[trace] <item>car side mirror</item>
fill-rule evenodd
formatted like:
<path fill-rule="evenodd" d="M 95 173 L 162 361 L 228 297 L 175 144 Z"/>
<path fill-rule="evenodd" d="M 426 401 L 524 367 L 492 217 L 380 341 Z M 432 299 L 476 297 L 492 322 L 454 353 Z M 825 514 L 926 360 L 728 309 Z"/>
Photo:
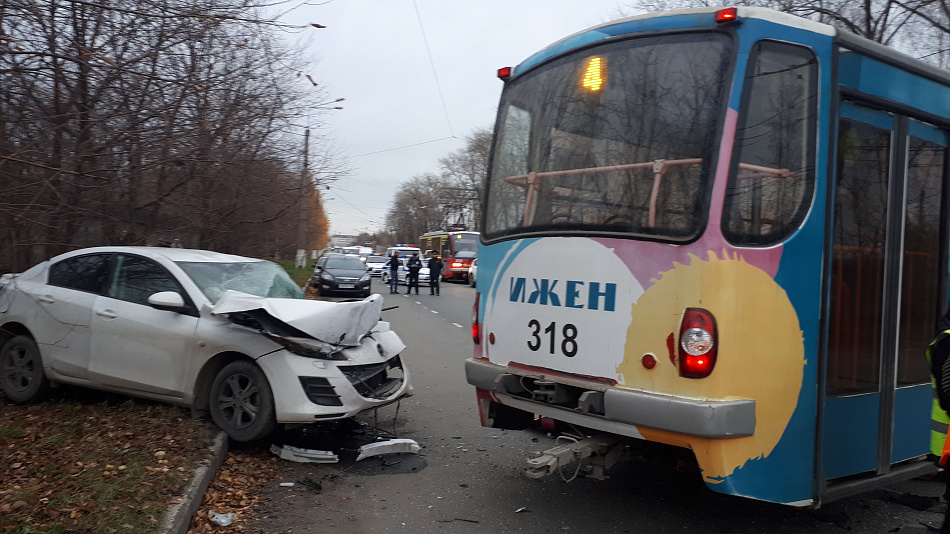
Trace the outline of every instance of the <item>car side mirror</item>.
<path fill-rule="evenodd" d="M 147 300 L 149 305 L 159 310 L 172 311 L 178 312 L 183 310 L 186 306 L 183 298 L 179 293 L 172 291 L 166 291 L 153 294 Z"/>

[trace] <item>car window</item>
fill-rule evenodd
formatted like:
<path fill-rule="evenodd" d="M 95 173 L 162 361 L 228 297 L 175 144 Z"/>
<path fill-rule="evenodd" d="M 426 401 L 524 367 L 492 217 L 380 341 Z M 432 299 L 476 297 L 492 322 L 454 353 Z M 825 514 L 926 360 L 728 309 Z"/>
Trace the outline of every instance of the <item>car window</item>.
<path fill-rule="evenodd" d="M 116 267 L 107 292 L 107 296 L 121 300 L 144 305 L 148 305 L 148 298 L 155 293 L 166 291 L 173 291 L 183 296 L 183 292 L 175 279 L 163 268 L 150 260 L 136 256 L 118 255 L 116 259 Z"/>
<path fill-rule="evenodd" d="M 69 258 L 53 264 L 50 268 L 48 282 L 51 285 L 84 291 L 95 293 L 101 292 L 109 272 L 109 262 L 110 254 L 91 254 Z"/>

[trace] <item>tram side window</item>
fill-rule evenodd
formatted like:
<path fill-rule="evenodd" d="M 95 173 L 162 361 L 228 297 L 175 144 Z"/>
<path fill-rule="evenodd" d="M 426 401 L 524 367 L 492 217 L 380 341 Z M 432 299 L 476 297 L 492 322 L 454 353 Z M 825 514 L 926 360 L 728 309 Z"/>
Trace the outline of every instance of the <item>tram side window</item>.
<path fill-rule="evenodd" d="M 827 391 L 831 395 L 867 393 L 878 391 L 880 381 L 881 321 L 885 265 L 886 222 L 888 213 L 888 182 L 890 161 L 891 135 L 889 130 L 842 118 L 839 127 L 837 174 L 835 192 L 831 297 L 827 371 Z"/>
<path fill-rule="evenodd" d="M 813 198 L 815 175 L 814 149 L 816 130 L 818 69 L 816 56 L 807 48 L 778 42 L 759 41 L 751 52 L 744 93 L 745 107 L 737 129 L 733 159 L 733 171 L 730 177 L 724 211 L 723 233 L 730 242 L 737 245 L 766 246 L 780 242 L 794 232 L 804 219 Z"/>

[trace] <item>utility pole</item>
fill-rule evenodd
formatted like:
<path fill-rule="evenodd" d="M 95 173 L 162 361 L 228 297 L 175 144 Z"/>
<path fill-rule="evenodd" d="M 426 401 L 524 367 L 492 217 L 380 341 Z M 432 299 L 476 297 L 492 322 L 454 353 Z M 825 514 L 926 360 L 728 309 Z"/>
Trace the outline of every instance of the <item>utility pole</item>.
<path fill-rule="evenodd" d="M 308 170 L 309 137 L 310 133 L 309 128 L 306 128 L 304 138 L 303 167 L 301 172 L 300 185 L 300 211 L 298 225 L 298 236 L 297 240 L 298 246 L 296 254 L 296 268 L 303 268 L 307 266 L 307 236 L 309 224 L 309 217 L 308 194 L 312 188 L 310 182 Z"/>

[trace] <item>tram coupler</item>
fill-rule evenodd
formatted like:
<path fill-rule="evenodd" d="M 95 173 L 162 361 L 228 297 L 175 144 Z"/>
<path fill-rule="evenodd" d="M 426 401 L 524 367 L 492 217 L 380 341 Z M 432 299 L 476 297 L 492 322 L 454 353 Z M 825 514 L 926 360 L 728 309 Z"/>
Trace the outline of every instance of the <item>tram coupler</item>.
<path fill-rule="evenodd" d="M 528 459 L 525 474 L 528 478 L 537 479 L 556 472 L 560 469 L 575 462 L 580 462 L 586 459 L 592 470 L 584 476 L 601 480 L 609 478 L 604 472 L 614 465 L 621 457 L 624 450 L 624 446 L 619 439 L 605 435 L 599 435 L 577 440 L 564 436 L 557 438 L 572 440 L 541 452 L 537 457 Z"/>

